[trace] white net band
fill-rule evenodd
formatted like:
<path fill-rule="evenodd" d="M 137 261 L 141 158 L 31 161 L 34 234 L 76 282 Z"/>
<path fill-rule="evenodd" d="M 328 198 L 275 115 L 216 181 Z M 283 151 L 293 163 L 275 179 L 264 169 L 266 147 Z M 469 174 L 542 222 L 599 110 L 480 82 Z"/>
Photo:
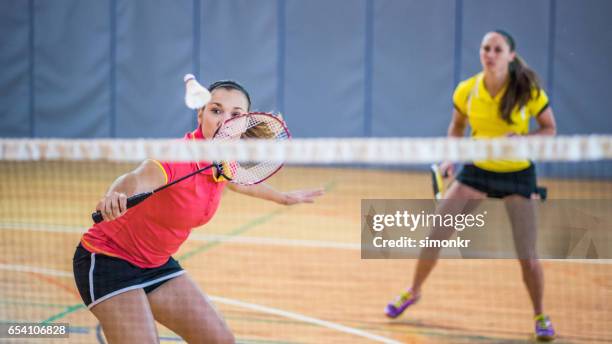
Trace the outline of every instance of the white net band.
<path fill-rule="evenodd" d="M 0 139 L 0 160 L 31 161 L 37 160 L 116 161 L 141 161 L 148 158 L 166 161 L 232 160 L 237 161 L 275 161 L 296 164 L 331 164 L 354 163 L 379 164 L 409 164 L 430 163 L 448 160 L 458 162 L 495 159 L 528 159 L 536 161 L 562 161 L 607 160 L 612 158 L 612 135 L 590 135 L 584 136 L 529 137 L 476 140 L 468 138 L 430 138 L 312 139 L 297 139 L 281 142 L 270 140 L 243 140 L 223 142 L 200 141 L 194 142 L 171 139 L 113 139 L 91 140 L 41 139 Z"/>

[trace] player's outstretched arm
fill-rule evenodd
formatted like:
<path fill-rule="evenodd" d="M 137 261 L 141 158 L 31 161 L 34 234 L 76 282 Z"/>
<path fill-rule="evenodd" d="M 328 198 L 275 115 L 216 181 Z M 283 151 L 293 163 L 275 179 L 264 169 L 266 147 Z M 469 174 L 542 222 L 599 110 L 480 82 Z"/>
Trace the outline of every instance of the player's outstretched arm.
<path fill-rule="evenodd" d="M 315 199 L 325 194 L 323 188 L 298 190 L 294 190 L 286 192 L 282 192 L 277 190 L 265 183 L 247 186 L 239 185 L 230 183 L 228 186 L 231 190 L 249 196 L 275 202 L 279 204 L 288 205 L 303 203 L 313 203 Z"/>

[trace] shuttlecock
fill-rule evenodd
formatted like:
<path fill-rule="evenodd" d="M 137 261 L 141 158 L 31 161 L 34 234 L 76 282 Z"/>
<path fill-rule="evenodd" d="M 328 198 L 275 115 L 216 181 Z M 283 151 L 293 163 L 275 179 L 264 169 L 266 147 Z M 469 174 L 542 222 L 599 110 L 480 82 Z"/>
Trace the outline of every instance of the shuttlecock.
<path fill-rule="evenodd" d="M 210 100 L 211 96 L 210 92 L 197 81 L 194 75 L 190 74 L 186 74 L 184 77 L 185 87 L 185 103 L 188 108 L 193 109 L 199 109 L 205 106 Z"/>

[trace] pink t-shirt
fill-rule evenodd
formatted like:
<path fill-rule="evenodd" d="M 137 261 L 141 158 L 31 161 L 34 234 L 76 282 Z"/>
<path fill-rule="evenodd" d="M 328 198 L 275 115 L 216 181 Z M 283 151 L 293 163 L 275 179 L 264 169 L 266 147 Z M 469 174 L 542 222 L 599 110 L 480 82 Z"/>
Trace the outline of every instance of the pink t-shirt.
<path fill-rule="evenodd" d="M 129 210 L 122 216 L 112 221 L 104 221 L 93 226 L 83 235 L 81 242 L 85 248 L 91 252 L 122 258 L 139 267 L 144 268 L 158 267 L 166 263 L 170 256 L 176 252 L 189 235 L 193 228 L 206 224 L 216 212 L 226 182 L 214 182 L 211 168 L 158 192 Z M 167 178 L 168 183 L 200 168 L 208 166 L 210 162 L 158 162 Z M 194 131 L 186 134 L 185 139 L 204 139 L 200 127 Z"/>

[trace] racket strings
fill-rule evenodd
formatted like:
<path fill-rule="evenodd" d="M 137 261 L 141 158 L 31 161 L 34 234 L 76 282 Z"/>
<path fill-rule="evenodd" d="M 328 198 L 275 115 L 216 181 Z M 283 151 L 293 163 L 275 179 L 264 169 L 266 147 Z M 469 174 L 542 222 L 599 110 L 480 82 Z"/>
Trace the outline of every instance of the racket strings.
<path fill-rule="evenodd" d="M 268 140 L 281 141 L 290 139 L 290 135 L 284 123 L 277 117 L 273 115 L 264 113 L 252 113 L 247 115 L 233 118 L 224 123 L 216 135 L 214 139 L 218 141 L 222 141 L 242 139 L 247 140 Z M 228 163 L 232 177 L 232 182 L 239 184 L 247 185 L 256 184 L 266 179 L 282 167 L 282 163 L 277 161 L 265 160 L 261 161 L 233 161 Z"/>

